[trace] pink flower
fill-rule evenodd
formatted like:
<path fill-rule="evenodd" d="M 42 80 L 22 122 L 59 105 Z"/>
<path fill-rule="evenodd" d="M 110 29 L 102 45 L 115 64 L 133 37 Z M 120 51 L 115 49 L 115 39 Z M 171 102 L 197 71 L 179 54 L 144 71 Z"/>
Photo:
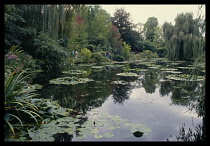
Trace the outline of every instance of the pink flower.
<path fill-rule="evenodd" d="M 15 53 L 9 52 L 6 56 L 8 60 L 11 59 L 17 59 L 18 57 L 19 56 L 13 55 Z"/>
<path fill-rule="evenodd" d="M 83 24 L 84 23 L 84 19 L 80 16 L 82 15 L 78 15 L 77 19 L 76 20 L 78 24 Z"/>

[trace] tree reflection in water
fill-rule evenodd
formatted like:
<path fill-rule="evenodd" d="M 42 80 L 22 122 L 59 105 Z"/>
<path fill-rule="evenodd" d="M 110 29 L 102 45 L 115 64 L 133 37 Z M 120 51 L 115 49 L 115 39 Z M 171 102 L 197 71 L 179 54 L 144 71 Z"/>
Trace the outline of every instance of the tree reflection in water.
<path fill-rule="evenodd" d="M 93 70 L 89 67 L 84 69 L 89 73 L 87 75 L 83 75 L 83 77 L 87 77 L 96 81 L 94 82 L 90 82 L 85 84 L 81 84 L 72 86 L 60 85 L 48 85 L 50 84 L 43 85 L 43 89 L 39 92 L 41 96 L 47 98 L 54 97 L 53 101 L 54 100 L 58 100 L 61 106 L 74 109 L 78 111 L 81 111 L 83 116 L 88 111 L 95 108 L 101 107 L 104 102 L 111 96 L 113 99 L 114 103 L 122 104 L 129 99 L 132 89 L 137 88 L 144 88 L 146 93 L 153 94 L 157 88 L 161 96 L 170 96 L 171 100 L 171 105 L 185 106 L 189 106 L 189 109 L 196 109 L 196 111 L 200 117 L 204 117 L 203 119 L 203 123 L 196 126 L 192 129 L 185 130 L 185 124 L 180 129 L 179 136 L 175 136 L 178 141 L 205 141 L 205 105 L 204 103 L 205 87 L 204 83 L 198 82 L 172 81 L 160 81 L 160 79 L 165 79 L 163 78 L 170 73 L 163 72 L 158 69 L 148 69 L 148 71 L 142 72 L 138 72 L 138 75 L 142 78 L 136 77 L 128 77 L 116 76 L 117 73 L 123 72 L 123 68 L 118 68 L 104 67 L 103 69 Z M 54 136 L 57 141 L 71 141 L 74 135 L 69 135 L 66 133 L 58 133 Z M 128 83 L 124 85 L 120 84 L 112 84 L 112 81 L 124 81 Z M 145 65 L 140 67 L 145 68 Z M 127 70 L 130 68 L 127 66 Z"/>

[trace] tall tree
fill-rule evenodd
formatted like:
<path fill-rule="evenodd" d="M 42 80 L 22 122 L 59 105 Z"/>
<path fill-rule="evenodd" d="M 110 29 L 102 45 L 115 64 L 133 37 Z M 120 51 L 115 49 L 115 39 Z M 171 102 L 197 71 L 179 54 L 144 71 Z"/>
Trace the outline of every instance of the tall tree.
<path fill-rule="evenodd" d="M 132 51 L 138 50 L 137 49 L 137 44 L 136 46 L 137 42 L 142 38 L 140 38 L 140 34 L 136 31 L 133 29 L 136 27 L 132 22 L 130 17 L 130 13 L 126 12 L 124 8 L 119 8 L 121 9 L 116 9 L 116 13 L 115 11 L 114 16 L 112 19 L 113 24 L 118 28 L 120 33 L 123 40 L 124 41 L 131 46 Z"/>
<path fill-rule="evenodd" d="M 78 51 L 83 48 L 86 47 L 87 43 L 87 32 L 86 30 L 87 26 L 85 20 L 84 20 L 82 15 L 80 14 L 73 16 L 73 21 L 71 23 L 71 28 L 69 41 L 68 48 L 70 48 L 72 50 L 76 50 Z"/>
<path fill-rule="evenodd" d="M 129 44 L 130 44 L 130 31 L 131 31 L 133 27 L 133 23 L 132 25 L 130 18 L 130 13 L 127 13 L 124 8 L 119 8 L 121 9 L 116 9 L 116 12 L 114 13 L 113 22 L 114 26 L 116 26 L 118 28 L 122 38 L 123 38 L 123 42 L 124 41 Z"/>
<path fill-rule="evenodd" d="M 199 28 L 198 21 L 195 19 L 193 19 L 193 14 L 191 13 L 181 13 L 176 17 L 174 26 L 170 24 L 166 23 L 164 23 L 163 28 L 163 32 L 165 40 L 166 46 L 168 49 L 168 59 L 173 60 L 190 60 L 198 56 L 198 55 L 201 50 L 200 51 L 201 42 L 199 41 L 201 38 L 201 31 L 200 33 Z"/>
<path fill-rule="evenodd" d="M 93 46 L 92 47 L 91 51 L 108 50 L 110 51 L 111 47 L 109 42 L 108 39 L 109 31 L 111 27 L 111 18 L 109 14 L 99 6 L 97 5 L 93 6 L 90 6 L 89 12 L 88 15 L 88 29 L 87 27 L 88 33 L 88 38 L 89 46 Z"/>
<path fill-rule="evenodd" d="M 121 51 L 122 47 L 123 41 L 121 37 L 121 33 L 120 35 L 119 30 L 118 28 L 114 26 L 114 25 L 113 23 L 111 29 L 110 27 L 110 31 L 109 36 L 110 34 L 109 39 L 109 41 L 111 45 L 113 53 L 121 53 L 122 49 Z"/>
<path fill-rule="evenodd" d="M 149 17 L 147 20 L 147 21 L 144 25 L 144 30 L 146 33 L 146 39 L 152 42 L 153 42 L 153 41 L 155 37 L 155 32 L 158 25 L 158 21 L 157 18 L 153 17 Z"/>

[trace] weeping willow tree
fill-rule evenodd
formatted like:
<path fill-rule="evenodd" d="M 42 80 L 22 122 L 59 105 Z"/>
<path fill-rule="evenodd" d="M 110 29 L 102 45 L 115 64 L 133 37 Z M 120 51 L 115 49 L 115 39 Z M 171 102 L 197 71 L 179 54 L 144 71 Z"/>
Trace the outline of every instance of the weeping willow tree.
<path fill-rule="evenodd" d="M 205 41 L 201 41 L 202 39 L 202 34 L 200 30 L 199 23 L 199 19 L 193 19 L 193 14 L 191 13 L 180 13 L 175 20 L 175 24 L 174 26 L 167 22 L 163 24 L 163 32 L 165 40 L 165 43 L 168 50 L 168 59 L 171 60 L 189 60 L 193 59 L 197 57 L 202 53 L 204 48 L 202 47 L 204 42 Z"/>

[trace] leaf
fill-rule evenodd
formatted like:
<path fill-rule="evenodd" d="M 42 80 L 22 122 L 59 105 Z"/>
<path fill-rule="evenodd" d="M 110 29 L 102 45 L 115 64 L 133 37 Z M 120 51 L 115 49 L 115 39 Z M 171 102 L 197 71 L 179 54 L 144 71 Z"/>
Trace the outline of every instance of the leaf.
<path fill-rule="evenodd" d="M 78 136 L 77 139 L 84 139 L 85 138 L 84 134 L 83 136 Z"/>
<path fill-rule="evenodd" d="M 112 130 L 116 128 L 114 126 L 110 126 L 109 125 L 108 129 Z"/>
<path fill-rule="evenodd" d="M 103 135 L 94 135 L 94 137 L 98 139 L 99 138 L 103 137 Z"/>
<path fill-rule="evenodd" d="M 119 73 L 115 75 L 122 76 L 138 76 L 136 73 L 126 72 L 122 73 Z"/>
<path fill-rule="evenodd" d="M 109 137 L 113 137 L 114 135 L 114 134 L 107 132 L 109 133 L 104 133 L 103 136 L 109 138 Z"/>

